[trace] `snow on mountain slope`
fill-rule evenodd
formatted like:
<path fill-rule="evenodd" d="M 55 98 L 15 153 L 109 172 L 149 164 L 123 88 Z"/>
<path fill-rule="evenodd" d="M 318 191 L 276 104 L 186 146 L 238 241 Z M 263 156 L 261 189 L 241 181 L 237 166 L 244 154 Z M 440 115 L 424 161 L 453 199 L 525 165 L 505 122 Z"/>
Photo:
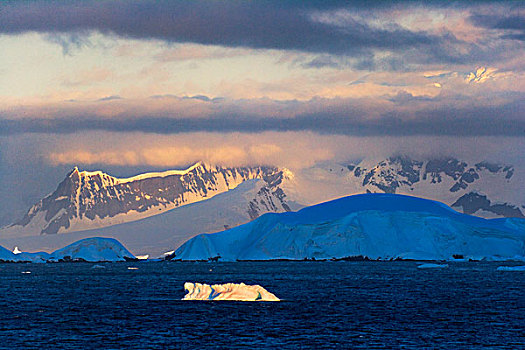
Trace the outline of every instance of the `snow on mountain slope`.
<path fill-rule="evenodd" d="M 302 207 L 290 201 L 283 203 L 279 196 L 268 190 L 268 183 L 261 179 L 247 180 L 234 189 L 217 195 L 209 199 L 185 205 L 157 215 L 135 221 L 98 229 L 53 235 L 42 235 L 19 237 L 0 237 L 0 245 L 11 247 L 17 246 L 26 251 L 44 250 L 49 252 L 83 238 L 99 236 L 115 238 L 121 242 L 133 252 L 139 255 L 148 254 L 152 257 L 159 257 L 164 253 L 177 247 L 192 237 L 203 232 L 215 232 L 249 222 L 257 204 L 257 214 L 276 211 L 283 212 L 291 209 L 296 210 Z M 282 205 L 287 203 L 286 208 Z"/>
<path fill-rule="evenodd" d="M 81 172 L 76 169 L 58 186 L 57 190 L 35 205 L 22 220 L 11 226 L 0 229 L 0 244 L 10 247 L 18 245 L 27 251 L 45 250 L 49 252 L 81 238 L 100 236 L 117 238 L 137 254 L 146 254 L 156 257 L 167 251 L 175 249 L 187 239 L 204 232 L 215 232 L 247 222 L 266 212 L 283 212 L 349 195 L 370 192 L 383 192 L 405 194 L 441 201 L 462 212 L 484 217 L 523 217 L 525 198 L 525 173 L 522 169 L 484 162 L 469 162 L 452 158 L 417 160 L 402 155 L 381 160 L 366 159 L 358 162 L 342 164 L 318 164 L 312 167 L 291 172 L 287 170 L 268 167 L 222 168 L 198 163 L 189 169 L 145 174 L 126 179 L 115 178 L 101 172 Z M 68 234 L 41 234 L 55 232 Z"/>
<path fill-rule="evenodd" d="M 486 162 L 469 162 L 451 158 L 438 158 L 423 160 L 412 159 L 406 156 L 393 156 L 383 160 L 366 159 L 355 163 L 318 165 L 295 173 L 295 181 L 285 183 L 282 187 L 288 197 L 306 205 L 310 205 L 348 195 L 363 193 L 394 193 L 411 195 L 443 202 L 462 212 L 488 218 L 499 217 L 518 217 L 525 218 L 525 171 L 509 165 L 503 165 Z"/>
<path fill-rule="evenodd" d="M 251 167 L 225 168 L 198 163 L 185 170 L 173 170 L 160 173 L 148 173 L 125 179 L 116 178 L 99 171 L 92 172 L 80 171 L 76 168 L 60 183 L 55 191 L 33 206 L 23 218 L 12 225 L 0 230 L 0 236 L 15 236 L 71 232 L 103 227 L 136 220 L 155 215 L 171 209 L 210 198 L 217 194 L 233 189 L 243 182 L 250 179 L 263 179 L 267 185 L 247 208 L 253 219 L 270 206 L 270 210 L 288 209 L 284 199 L 285 195 L 279 187 L 283 177 L 283 171 L 273 167 Z M 267 201 L 259 202 L 264 196 Z"/>
<path fill-rule="evenodd" d="M 175 251 L 176 258 L 187 260 L 199 260 L 220 256 L 221 260 L 232 261 L 239 260 L 298 259 L 310 258 L 323 259 L 364 256 L 374 259 L 387 259 L 398 258 L 428 260 L 449 260 L 459 256 L 463 258 L 501 260 L 510 259 L 525 260 L 525 220 L 516 218 L 496 219 L 489 220 L 459 213 L 441 203 L 414 197 L 391 194 L 361 194 L 340 199 L 305 208 L 297 212 L 264 215 L 249 223 L 223 232 L 195 236 Z"/>
<path fill-rule="evenodd" d="M 23 252 L 18 254 L 15 254 L 0 246 L 0 260 L 11 262 L 47 262 L 70 261 L 86 261 L 91 262 L 114 261 L 124 261 L 127 259 L 135 259 L 134 255 L 130 252 L 117 240 L 109 238 L 95 237 L 83 239 L 51 253 L 42 252 L 32 253 Z"/>

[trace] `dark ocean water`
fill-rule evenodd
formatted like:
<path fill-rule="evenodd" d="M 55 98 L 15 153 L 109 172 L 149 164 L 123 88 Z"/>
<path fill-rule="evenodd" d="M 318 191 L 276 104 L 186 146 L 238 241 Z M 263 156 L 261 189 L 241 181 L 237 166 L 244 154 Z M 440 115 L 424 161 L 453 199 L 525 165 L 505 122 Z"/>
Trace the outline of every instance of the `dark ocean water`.
<path fill-rule="evenodd" d="M 261 349 L 312 348 L 435 348 L 452 349 L 475 348 L 525 348 L 525 272 L 496 271 L 496 267 L 512 263 L 452 263 L 448 269 L 417 269 L 417 262 L 267 262 L 211 263 L 145 262 L 103 264 L 106 269 L 92 269 L 93 264 L 0 264 L 0 349 L 165 349 L 248 348 Z M 183 284 L 187 281 L 210 283 L 242 282 L 261 285 L 285 301 L 275 303 L 181 301 L 184 295 Z M 139 270 L 128 270 L 128 266 L 137 266 Z"/>

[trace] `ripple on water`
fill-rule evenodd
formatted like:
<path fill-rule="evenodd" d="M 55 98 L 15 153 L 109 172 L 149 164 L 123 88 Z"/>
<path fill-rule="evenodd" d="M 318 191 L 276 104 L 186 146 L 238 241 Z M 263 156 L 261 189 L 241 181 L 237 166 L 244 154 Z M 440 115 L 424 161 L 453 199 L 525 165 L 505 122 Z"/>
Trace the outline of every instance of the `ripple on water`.
<path fill-rule="evenodd" d="M 475 347 L 506 348 L 524 347 L 525 280 L 521 273 L 502 273 L 495 263 L 452 263 L 448 268 L 420 270 L 417 263 L 407 262 L 380 263 L 376 262 L 285 262 L 201 263 L 147 262 L 131 273 L 127 268 L 137 266 L 130 263 L 103 264 L 103 269 L 93 268 L 94 264 L 31 264 L 31 279 L 21 273 L 29 270 L 27 265 L 5 264 L 0 268 L 0 348 L 21 349 L 38 347 L 42 349 L 81 348 L 87 349 L 114 348 L 146 349 L 151 348 L 224 348 L 241 347 L 264 348 L 414 348 L 429 348 L 458 349 Z M 215 284 L 233 282 L 260 285 L 283 299 L 281 303 L 206 302 L 186 303 L 180 300 L 185 294 L 183 287 L 186 280 L 196 280 Z"/>

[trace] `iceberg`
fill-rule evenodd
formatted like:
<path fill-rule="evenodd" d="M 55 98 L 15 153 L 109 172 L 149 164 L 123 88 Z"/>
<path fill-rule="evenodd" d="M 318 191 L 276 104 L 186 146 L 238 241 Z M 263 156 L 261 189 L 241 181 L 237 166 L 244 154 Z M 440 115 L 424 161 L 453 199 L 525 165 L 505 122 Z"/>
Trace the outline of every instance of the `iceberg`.
<path fill-rule="evenodd" d="M 525 266 L 500 266 L 496 269 L 499 271 L 518 271 L 525 272 Z"/>
<path fill-rule="evenodd" d="M 80 240 L 52 253 L 49 260 L 54 261 L 86 261 L 90 262 L 113 261 L 123 261 L 131 259 L 135 259 L 134 255 L 127 250 L 120 242 L 112 238 L 93 237 Z"/>
<path fill-rule="evenodd" d="M 287 259 L 293 260 L 314 259 L 340 259 L 354 257 L 364 257 L 375 260 L 404 259 L 434 261 L 450 261 L 461 255 L 464 259 L 501 261 L 508 260 L 525 261 L 525 219 L 514 218 L 486 219 L 460 213 L 439 202 L 404 195 L 371 193 L 350 196 L 304 208 L 296 212 L 266 214 L 249 223 L 218 233 L 199 235 L 189 240 L 176 250 L 175 257 L 182 260 L 205 260 L 219 256 L 221 261 Z"/>
<path fill-rule="evenodd" d="M 134 255 L 125 248 L 120 242 L 115 239 L 111 238 L 94 237 L 80 240 L 69 245 L 52 253 L 42 252 L 31 253 L 25 252 L 21 252 L 16 254 L 0 246 L 0 261 L 15 262 L 40 262 L 79 261 L 94 262 L 135 260 Z"/>
<path fill-rule="evenodd" d="M 420 269 L 435 269 L 448 268 L 449 265 L 447 264 L 438 264 L 428 263 L 426 264 L 422 264 L 417 267 Z"/>
<path fill-rule="evenodd" d="M 1 246 L 0 247 L 0 261 L 12 261 L 13 257 L 14 259 L 15 254 L 9 250 Z"/>
<path fill-rule="evenodd" d="M 7 262 L 45 262 L 50 257 L 49 253 L 43 252 L 30 253 L 17 251 L 16 254 L 14 251 L 12 252 L 0 246 L 0 261 Z"/>
<path fill-rule="evenodd" d="M 238 284 L 234 283 L 219 284 L 211 285 L 198 283 L 186 282 L 183 286 L 187 293 L 182 300 L 222 300 L 245 301 L 281 301 L 275 295 L 269 292 L 259 285 L 247 285 L 243 283 Z"/>

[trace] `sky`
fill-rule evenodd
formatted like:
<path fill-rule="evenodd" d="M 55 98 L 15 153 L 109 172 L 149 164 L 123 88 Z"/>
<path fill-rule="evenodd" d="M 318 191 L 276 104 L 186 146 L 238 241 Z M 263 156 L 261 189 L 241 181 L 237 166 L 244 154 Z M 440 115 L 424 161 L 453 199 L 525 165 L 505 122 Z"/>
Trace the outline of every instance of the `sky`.
<path fill-rule="evenodd" d="M 183 168 L 199 160 L 222 165 L 273 165 L 298 170 L 323 162 L 343 162 L 366 157 L 382 157 L 400 153 L 421 157 L 450 156 L 518 165 L 524 162 L 525 131 L 525 3 L 520 1 L 409 1 L 89 1 L 18 1 L 0 1 L 0 204 L 0 225 L 7 223 L 53 189 L 73 166 L 89 170 L 102 170 L 117 176 L 130 176 L 144 171 Z"/>

